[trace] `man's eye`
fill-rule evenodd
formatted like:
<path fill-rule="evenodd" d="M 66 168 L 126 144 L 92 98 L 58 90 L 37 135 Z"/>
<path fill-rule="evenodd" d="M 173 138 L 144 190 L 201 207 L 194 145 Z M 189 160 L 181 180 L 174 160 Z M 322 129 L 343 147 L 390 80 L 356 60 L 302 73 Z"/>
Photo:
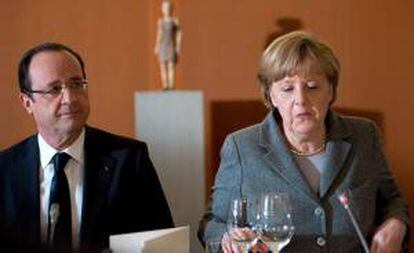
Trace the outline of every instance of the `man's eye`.
<path fill-rule="evenodd" d="M 83 81 L 81 80 L 73 80 L 72 82 L 71 80 L 70 86 L 77 89 L 79 88 L 83 88 Z"/>
<path fill-rule="evenodd" d="M 62 90 L 62 87 L 58 86 L 56 86 L 52 87 L 49 91 L 49 93 L 54 94 L 60 94 Z"/>

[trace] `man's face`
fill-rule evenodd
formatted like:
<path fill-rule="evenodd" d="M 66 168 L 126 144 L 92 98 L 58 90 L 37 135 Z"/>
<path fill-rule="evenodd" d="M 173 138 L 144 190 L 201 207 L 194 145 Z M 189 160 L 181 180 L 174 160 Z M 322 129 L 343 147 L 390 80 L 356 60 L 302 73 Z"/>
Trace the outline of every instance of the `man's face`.
<path fill-rule="evenodd" d="M 65 51 L 46 51 L 37 54 L 33 57 L 29 67 L 29 74 L 31 81 L 31 89 L 34 90 L 46 91 L 57 87 L 64 86 L 63 92 L 57 95 L 47 94 L 33 93 L 31 98 L 25 94 L 21 94 L 21 99 L 25 108 L 29 114 L 33 116 L 36 125 L 39 132 L 50 144 L 56 148 L 63 148 L 71 144 L 77 138 L 85 124 L 89 114 L 89 103 L 87 90 L 83 89 L 67 88 L 74 82 L 78 82 L 83 79 L 81 66 L 74 56 Z"/>

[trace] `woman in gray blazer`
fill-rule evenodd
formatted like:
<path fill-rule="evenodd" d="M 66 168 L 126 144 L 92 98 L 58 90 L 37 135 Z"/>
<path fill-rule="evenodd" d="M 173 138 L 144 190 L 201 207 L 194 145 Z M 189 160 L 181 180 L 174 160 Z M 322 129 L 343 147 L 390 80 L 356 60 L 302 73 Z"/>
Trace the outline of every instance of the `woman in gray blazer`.
<path fill-rule="evenodd" d="M 350 205 L 364 236 L 370 243 L 370 249 L 372 253 L 389 252 L 400 252 L 408 230 L 409 217 L 407 204 L 403 198 L 389 169 L 382 151 L 378 130 L 374 122 L 366 119 L 339 115 L 330 108 L 336 97 L 340 65 L 337 59 L 329 47 L 305 32 L 293 32 L 278 38 L 271 43 L 262 56 L 259 72 L 259 77 L 264 101 L 270 112 L 263 122 L 231 134 L 226 139 L 222 148 L 220 169 L 217 174 L 210 207 L 200 223 L 199 236 L 203 243 L 212 240 L 221 240 L 223 252 L 239 252 L 226 231 L 227 212 L 230 199 L 235 192 L 244 197 L 252 198 L 260 193 L 275 192 L 288 193 L 291 201 L 293 222 L 295 227 L 295 236 L 282 252 L 361 252 L 362 248 L 350 219 L 338 199 L 340 192 L 350 191 Z"/>

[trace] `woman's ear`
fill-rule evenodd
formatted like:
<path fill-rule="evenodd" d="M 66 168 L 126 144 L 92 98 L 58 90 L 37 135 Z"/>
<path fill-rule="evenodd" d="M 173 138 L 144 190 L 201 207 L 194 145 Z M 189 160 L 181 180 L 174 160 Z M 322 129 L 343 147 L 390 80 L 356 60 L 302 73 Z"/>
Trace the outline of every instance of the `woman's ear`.
<path fill-rule="evenodd" d="M 271 102 L 273 106 L 273 107 L 277 108 L 278 103 L 276 95 L 276 93 L 273 88 L 274 87 L 274 83 L 272 83 L 269 88 L 269 97 Z"/>
<path fill-rule="evenodd" d="M 334 101 L 334 89 L 333 85 L 329 85 L 330 89 L 329 87 L 330 96 L 329 101 L 329 105 L 332 105 Z"/>

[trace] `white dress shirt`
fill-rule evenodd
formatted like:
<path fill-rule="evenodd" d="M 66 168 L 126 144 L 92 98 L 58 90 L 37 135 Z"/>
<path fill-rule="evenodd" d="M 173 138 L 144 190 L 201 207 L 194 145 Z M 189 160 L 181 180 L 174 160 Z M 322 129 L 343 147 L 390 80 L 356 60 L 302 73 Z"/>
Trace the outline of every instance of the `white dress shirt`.
<path fill-rule="evenodd" d="M 46 142 L 42 136 L 38 133 L 38 140 L 40 155 L 39 182 L 40 182 L 40 214 L 41 236 L 42 241 L 46 243 L 47 239 L 48 225 L 49 201 L 51 182 L 54 175 L 54 170 L 52 160 L 53 156 L 58 152 L 63 152 L 69 154 L 71 158 L 64 168 L 65 173 L 68 180 L 70 190 L 72 231 L 72 242 L 74 249 L 78 249 L 79 245 L 81 221 L 83 194 L 84 161 L 84 150 L 85 128 L 75 142 L 67 148 L 61 151 L 55 149 Z"/>

